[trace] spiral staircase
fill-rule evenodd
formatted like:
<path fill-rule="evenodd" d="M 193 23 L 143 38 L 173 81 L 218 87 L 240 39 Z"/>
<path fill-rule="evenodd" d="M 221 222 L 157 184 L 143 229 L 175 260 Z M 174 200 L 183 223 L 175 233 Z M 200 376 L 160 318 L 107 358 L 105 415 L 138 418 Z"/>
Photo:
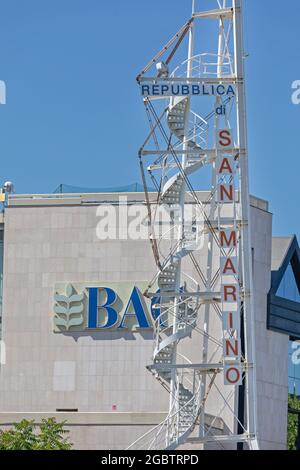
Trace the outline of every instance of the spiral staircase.
<path fill-rule="evenodd" d="M 194 430 L 207 397 L 201 397 L 201 375 L 199 371 L 194 369 L 188 359 L 178 353 L 177 348 L 179 342 L 191 336 L 193 331 L 197 326 L 197 315 L 200 305 L 198 285 L 194 292 L 187 292 L 186 287 L 180 287 L 180 276 L 182 260 L 196 249 L 197 237 L 197 231 L 187 224 L 183 227 L 181 211 L 176 209 L 182 205 L 186 190 L 185 179 L 204 165 L 206 161 L 205 156 L 200 157 L 200 151 L 206 147 L 206 137 L 208 129 L 208 123 L 189 109 L 188 98 L 182 97 L 171 98 L 167 114 L 167 121 L 170 131 L 178 140 L 181 146 L 184 142 L 188 149 L 185 169 L 180 165 L 177 169 L 177 173 L 171 176 L 165 184 L 161 192 L 159 203 L 169 212 L 172 226 L 181 233 L 177 245 L 165 259 L 158 274 L 157 281 L 159 292 L 159 315 L 156 319 L 154 325 L 155 346 L 153 356 L 153 364 L 147 368 L 170 394 L 174 394 L 173 406 L 165 420 L 130 446 L 129 449 L 140 449 L 157 450 L 161 449 L 172 450 L 184 443 Z M 176 356 L 181 363 L 177 370 Z"/>

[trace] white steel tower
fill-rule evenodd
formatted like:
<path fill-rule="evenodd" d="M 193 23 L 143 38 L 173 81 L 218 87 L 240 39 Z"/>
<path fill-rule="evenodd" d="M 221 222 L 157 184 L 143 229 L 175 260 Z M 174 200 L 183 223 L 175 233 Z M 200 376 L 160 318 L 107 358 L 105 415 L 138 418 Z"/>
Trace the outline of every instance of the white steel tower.
<path fill-rule="evenodd" d="M 199 11 L 194 0 L 192 16 L 137 77 L 150 125 L 150 132 L 141 149 L 139 155 L 151 229 L 151 243 L 158 270 L 145 293 L 151 300 L 155 314 L 153 363 L 148 368 L 170 394 L 169 413 L 165 420 L 130 446 L 131 449 L 175 449 L 187 443 L 202 447 L 233 448 L 242 443 L 250 449 L 257 449 L 255 346 L 250 228 L 250 204 L 249 200 L 242 16 L 241 0 L 204 0 L 212 9 Z M 184 60 L 180 55 L 187 41 L 188 58 Z M 170 69 L 177 56 L 180 62 Z M 151 192 L 148 187 L 154 185 L 157 192 Z"/>

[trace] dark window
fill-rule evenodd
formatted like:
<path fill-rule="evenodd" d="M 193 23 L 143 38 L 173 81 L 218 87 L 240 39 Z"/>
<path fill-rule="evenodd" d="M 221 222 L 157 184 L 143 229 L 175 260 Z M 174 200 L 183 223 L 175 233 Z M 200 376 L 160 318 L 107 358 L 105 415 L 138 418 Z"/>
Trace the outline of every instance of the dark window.
<path fill-rule="evenodd" d="M 78 409 L 56 409 L 56 412 L 67 413 L 74 412 L 78 412 Z"/>
<path fill-rule="evenodd" d="M 291 265 L 290 263 L 286 271 L 277 291 L 276 295 L 283 298 L 300 303 L 300 296 L 294 273 Z"/>

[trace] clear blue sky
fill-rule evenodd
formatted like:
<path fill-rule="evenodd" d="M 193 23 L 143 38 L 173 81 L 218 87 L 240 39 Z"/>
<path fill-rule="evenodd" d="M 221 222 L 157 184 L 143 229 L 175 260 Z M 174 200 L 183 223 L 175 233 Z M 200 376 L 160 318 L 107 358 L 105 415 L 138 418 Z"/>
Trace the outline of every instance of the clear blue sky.
<path fill-rule="evenodd" d="M 12 179 L 18 192 L 51 192 L 61 183 L 86 187 L 107 187 L 129 184 L 140 179 L 136 152 L 145 137 L 146 122 L 143 108 L 134 78 L 142 67 L 190 15 L 192 0 L 0 0 L 0 78 L 7 82 L 7 105 L 0 107 L 0 125 L 1 181 Z M 299 36 L 300 0 L 288 0 L 284 3 L 271 0 L 245 0 L 246 50 L 250 55 L 247 61 L 247 83 L 251 192 L 270 201 L 274 217 L 274 233 L 279 234 L 300 233 L 299 210 L 299 164 L 300 107 L 291 104 L 291 83 L 300 77 L 300 57 Z M 116 93 L 119 82 L 124 83 L 125 95 Z M 209 0 L 197 0 L 205 5 Z"/>

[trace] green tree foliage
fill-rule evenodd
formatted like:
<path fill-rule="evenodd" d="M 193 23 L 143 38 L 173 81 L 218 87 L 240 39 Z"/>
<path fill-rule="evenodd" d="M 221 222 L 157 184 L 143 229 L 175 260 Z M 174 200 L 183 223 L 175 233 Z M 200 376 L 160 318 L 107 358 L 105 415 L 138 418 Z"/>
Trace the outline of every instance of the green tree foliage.
<path fill-rule="evenodd" d="M 297 450 L 297 446 L 298 424 L 298 415 L 289 413 L 288 418 L 288 436 L 287 440 L 288 440 L 287 444 L 289 450 Z M 292 409 L 296 410 L 300 410 L 300 400 L 294 395 L 289 395 L 288 404 L 289 408 Z"/>
<path fill-rule="evenodd" d="M 70 450 L 72 446 L 67 437 L 64 436 L 70 432 L 64 429 L 65 422 L 59 423 L 56 422 L 55 418 L 51 418 L 47 419 L 43 419 L 41 424 L 39 426 L 34 423 L 34 421 L 23 420 L 19 423 L 14 424 L 12 428 L 8 430 L 4 430 L 0 431 L 0 450 Z"/>

